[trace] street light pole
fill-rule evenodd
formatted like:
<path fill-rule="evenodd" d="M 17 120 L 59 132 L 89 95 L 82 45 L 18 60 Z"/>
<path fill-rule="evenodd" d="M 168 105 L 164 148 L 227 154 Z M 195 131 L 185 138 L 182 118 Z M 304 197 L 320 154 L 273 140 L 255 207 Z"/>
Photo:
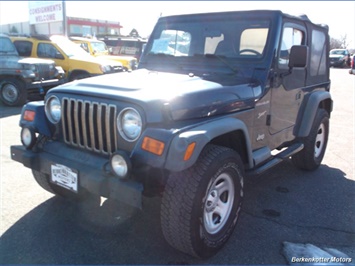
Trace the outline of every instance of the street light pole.
<path fill-rule="evenodd" d="M 62 19 L 63 25 L 63 35 L 67 37 L 68 36 L 67 21 L 66 10 L 66 6 L 65 1 L 62 1 L 62 5 L 63 17 L 63 21 Z"/>

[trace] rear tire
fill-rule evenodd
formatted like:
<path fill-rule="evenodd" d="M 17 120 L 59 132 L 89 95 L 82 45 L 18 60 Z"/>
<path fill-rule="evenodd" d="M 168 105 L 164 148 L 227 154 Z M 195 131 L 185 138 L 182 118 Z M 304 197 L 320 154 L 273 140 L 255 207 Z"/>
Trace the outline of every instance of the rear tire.
<path fill-rule="evenodd" d="M 207 145 L 201 153 L 200 157 L 196 163 L 191 167 L 181 172 L 171 173 L 167 182 L 163 196 L 161 210 L 161 221 L 163 234 L 168 243 L 175 248 L 183 252 L 196 257 L 205 258 L 212 256 L 223 247 L 231 235 L 234 229 L 238 219 L 243 196 L 243 164 L 238 154 L 234 151 L 228 148 L 212 145 Z"/>
<path fill-rule="evenodd" d="M 20 106 L 25 104 L 27 100 L 27 91 L 25 87 L 24 83 L 14 78 L 7 78 L 2 82 L 0 90 L 0 96 L 1 100 L 5 105 L 10 106 Z"/>
<path fill-rule="evenodd" d="M 292 157 L 292 161 L 298 168 L 311 171 L 317 169 L 320 165 L 323 159 L 325 153 L 328 140 L 329 130 L 329 115 L 327 111 L 323 109 L 318 109 L 310 132 L 308 136 L 301 139 L 301 142 L 304 143 L 304 149 L 299 152 Z"/>

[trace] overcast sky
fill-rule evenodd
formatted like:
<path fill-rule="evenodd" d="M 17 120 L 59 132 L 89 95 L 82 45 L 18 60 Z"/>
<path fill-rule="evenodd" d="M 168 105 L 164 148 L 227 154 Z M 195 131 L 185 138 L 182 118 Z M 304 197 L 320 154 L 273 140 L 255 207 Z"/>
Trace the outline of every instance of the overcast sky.
<path fill-rule="evenodd" d="M 239 10 L 268 9 L 280 10 L 291 15 L 307 14 L 310 19 L 314 22 L 328 24 L 330 28 L 330 36 L 338 39 L 346 34 L 349 45 L 350 44 L 349 48 L 355 48 L 355 1 L 66 1 L 66 6 L 67 16 L 90 18 L 117 21 L 123 26 L 122 33 L 127 35 L 133 28 L 137 29 L 141 36 L 149 35 L 156 21 L 161 16 L 179 14 L 209 12 Z M 28 21 L 28 1 L 0 1 L 0 24 L 4 24 L 23 21 Z"/>

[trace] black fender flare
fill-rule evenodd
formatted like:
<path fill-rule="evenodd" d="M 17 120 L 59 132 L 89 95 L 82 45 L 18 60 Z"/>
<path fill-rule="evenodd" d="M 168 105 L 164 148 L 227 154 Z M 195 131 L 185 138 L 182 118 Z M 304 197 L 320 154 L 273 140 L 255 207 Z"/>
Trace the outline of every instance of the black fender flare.
<path fill-rule="evenodd" d="M 309 96 L 300 121 L 300 125 L 297 131 L 297 137 L 304 137 L 308 136 L 312 126 L 317 111 L 322 102 L 328 101 L 329 103 L 328 105 L 324 105 L 324 106 L 329 113 L 330 114 L 332 110 L 333 102 L 329 91 L 316 91 Z"/>
<path fill-rule="evenodd" d="M 247 127 L 244 122 L 238 119 L 230 117 L 227 117 L 205 123 L 189 129 L 176 135 L 171 142 L 166 157 L 165 169 L 172 171 L 181 171 L 190 167 L 196 162 L 203 148 L 216 137 L 235 131 L 239 130 L 243 132 L 246 141 L 247 159 L 250 168 L 252 167 L 253 163 L 251 147 L 251 143 L 248 132 Z M 185 162 L 184 157 L 186 150 L 191 143 L 195 143 L 195 147 L 192 156 Z"/>
<path fill-rule="evenodd" d="M 73 69 L 69 71 L 67 80 L 69 81 L 73 81 L 73 77 L 77 76 L 78 75 L 88 75 L 86 76 L 90 77 L 93 75 L 91 74 L 87 71 L 82 69 Z"/>

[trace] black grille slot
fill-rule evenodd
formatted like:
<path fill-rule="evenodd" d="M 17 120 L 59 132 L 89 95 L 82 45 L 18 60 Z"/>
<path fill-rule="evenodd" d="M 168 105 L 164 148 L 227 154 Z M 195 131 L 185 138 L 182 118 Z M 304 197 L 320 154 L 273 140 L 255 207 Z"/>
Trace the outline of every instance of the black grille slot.
<path fill-rule="evenodd" d="M 117 139 L 116 114 L 117 116 L 116 106 L 103 103 L 85 101 L 67 98 L 63 98 L 62 103 L 63 131 L 64 139 L 67 144 L 103 154 L 112 154 L 117 148 Z"/>

